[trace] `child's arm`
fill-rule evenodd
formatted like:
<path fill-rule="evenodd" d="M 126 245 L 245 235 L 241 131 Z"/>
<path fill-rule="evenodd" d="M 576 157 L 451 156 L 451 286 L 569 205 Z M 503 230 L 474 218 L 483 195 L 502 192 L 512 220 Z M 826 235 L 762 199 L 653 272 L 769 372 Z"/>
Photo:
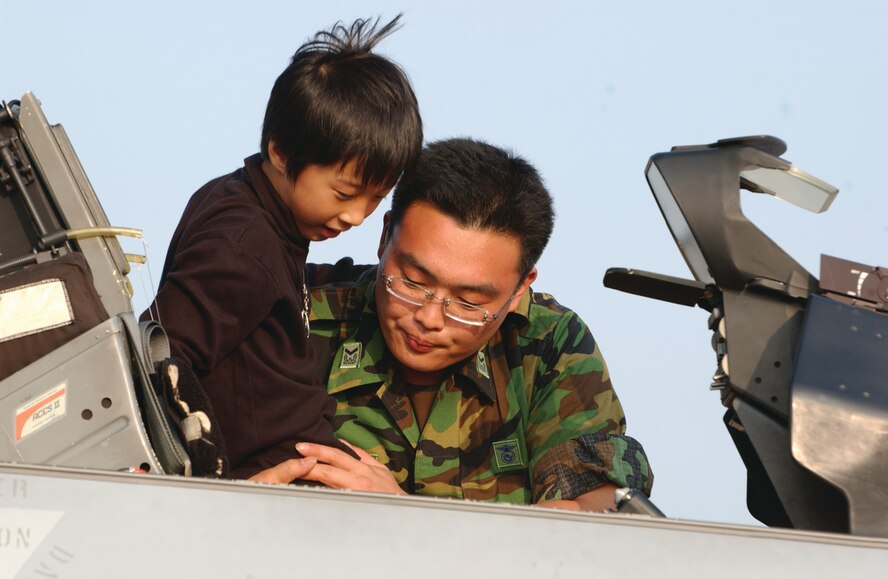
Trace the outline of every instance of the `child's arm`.
<path fill-rule="evenodd" d="M 170 337 L 172 354 L 189 361 L 199 376 L 208 374 L 218 365 L 219 361 L 240 345 L 268 314 L 281 295 L 267 269 L 252 256 L 244 253 L 242 248 L 227 239 L 208 238 L 193 244 L 178 253 L 175 264 L 164 280 L 155 301 L 160 320 Z"/>

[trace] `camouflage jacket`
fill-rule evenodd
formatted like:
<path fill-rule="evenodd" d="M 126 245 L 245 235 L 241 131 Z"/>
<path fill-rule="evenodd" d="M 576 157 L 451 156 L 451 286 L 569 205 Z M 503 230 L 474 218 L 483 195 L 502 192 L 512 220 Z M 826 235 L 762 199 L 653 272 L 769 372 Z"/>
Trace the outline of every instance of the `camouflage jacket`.
<path fill-rule="evenodd" d="M 387 465 L 400 485 L 407 493 L 525 504 L 557 499 L 572 499 L 610 481 L 619 486 L 637 488 L 649 494 L 653 479 L 644 451 L 635 440 L 625 435 L 625 419 L 597 344 L 581 319 L 548 295 L 528 292 L 485 347 L 453 369 L 452 375 L 441 384 L 425 428 L 420 433 L 409 401 L 397 376 L 377 323 L 374 294 L 376 267 L 353 283 L 317 288 L 312 291 L 311 327 L 321 372 L 329 372 L 328 391 L 336 401 L 335 431 L 337 436 L 365 450 Z"/>

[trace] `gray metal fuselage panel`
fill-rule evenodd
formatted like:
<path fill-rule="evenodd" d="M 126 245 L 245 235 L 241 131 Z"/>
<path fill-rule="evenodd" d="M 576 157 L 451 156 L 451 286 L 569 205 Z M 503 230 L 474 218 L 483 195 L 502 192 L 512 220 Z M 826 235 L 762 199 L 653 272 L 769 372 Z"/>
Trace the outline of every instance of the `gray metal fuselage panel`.
<path fill-rule="evenodd" d="M 29 577 L 41 571 L 63 577 L 158 577 L 172 570 L 178 576 L 270 577 L 290 576 L 423 577 L 581 577 L 596 576 L 647 577 L 779 577 L 880 576 L 888 564 L 888 540 L 798 531 L 711 524 L 619 514 L 594 514 L 421 497 L 400 497 L 316 488 L 264 485 L 238 481 L 220 481 L 0 464 L 0 529 L 0 568 L 0 577 Z"/>

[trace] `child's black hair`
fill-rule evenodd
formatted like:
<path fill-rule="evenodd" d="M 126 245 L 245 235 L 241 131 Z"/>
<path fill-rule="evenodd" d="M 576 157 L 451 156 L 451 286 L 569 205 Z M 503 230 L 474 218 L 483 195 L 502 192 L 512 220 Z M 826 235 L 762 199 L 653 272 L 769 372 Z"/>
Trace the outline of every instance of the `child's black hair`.
<path fill-rule="evenodd" d="M 379 18 L 374 21 L 359 19 L 349 26 L 338 23 L 328 31 L 321 31 L 297 50 L 290 64 L 276 80 L 269 99 L 262 130 L 261 147 L 263 158 L 267 160 L 269 143 L 272 139 L 285 160 L 287 177 L 294 180 L 307 164 L 329 165 L 354 161 L 364 184 L 373 183 L 393 185 L 402 173 L 412 169 L 422 145 L 422 125 L 416 98 L 404 71 L 392 61 L 371 52 L 377 43 L 398 28 L 399 15 L 379 29 Z"/>

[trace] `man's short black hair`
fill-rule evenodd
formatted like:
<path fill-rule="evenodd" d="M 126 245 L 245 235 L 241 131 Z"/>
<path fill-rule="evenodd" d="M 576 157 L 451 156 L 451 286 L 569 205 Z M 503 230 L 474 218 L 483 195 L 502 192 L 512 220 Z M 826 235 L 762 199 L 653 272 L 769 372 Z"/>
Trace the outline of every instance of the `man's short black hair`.
<path fill-rule="evenodd" d="M 409 207 L 416 202 L 426 202 L 465 228 L 496 231 L 514 237 L 520 243 L 522 251 L 519 273 L 525 277 L 538 261 L 552 233 L 554 218 L 552 199 L 536 169 L 525 160 L 503 149 L 471 139 L 447 139 L 430 144 L 422 152 L 415 171 L 401 180 L 393 193 L 390 220 L 391 231 L 399 225 Z"/>
<path fill-rule="evenodd" d="M 399 16 L 378 29 L 379 20 L 357 20 L 348 27 L 338 22 L 330 31 L 321 31 L 297 50 L 288 66 L 276 80 L 269 99 L 262 130 L 261 147 L 262 157 L 267 160 L 269 141 L 273 140 L 286 160 L 287 177 L 294 180 L 307 164 L 330 165 L 354 160 L 364 183 L 394 184 L 402 172 L 411 170 L 422 146 L 422 126 L 417 101 L 406 74 L 392 61 L 371 52 L 374 45 L 398 28 Z"/>

